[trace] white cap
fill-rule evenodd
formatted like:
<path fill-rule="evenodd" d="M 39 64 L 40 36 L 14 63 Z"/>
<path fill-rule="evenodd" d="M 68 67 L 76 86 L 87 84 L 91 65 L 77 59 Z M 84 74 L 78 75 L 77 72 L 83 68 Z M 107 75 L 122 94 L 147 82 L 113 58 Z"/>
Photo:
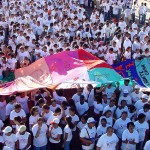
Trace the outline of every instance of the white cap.
<path fill-rule="evenodd" d="M 26 126 L 25 125 L 21 125 L 18 130 L 18 131 L 22 133 L 22 132 L 26 131 Z"/>
<path fill-rule="evenodd" d="M 147 94 L 143 94 L 142 97 L 144 99 L 148 100 L 149 98 Z"/>
<path fill-rule="evenodd" d="M 96 123 L 95 119 L 91 117 L 89 119 L 88 117 L 87 123 Z"/>
<path fill-rule="evenodd" d="M 123 92 L 123 93 L 128 94 L 129 92 L 126 88 Z"/>
<path fill-rule="evenodd" d="M 2 131 L 6 134 L 10 132 L 12 132 L 12 127 L 8 126 Z"/>
<path fill-rule="evenodd" d="M 56 123 L 54 124 L 59 124 L 60 120 L 58 118 L 54 118 L 52 122 L 50 123 L 52 124 Z"/>
<path fill-rule="evenodd" d="M 136 89 L 140 89 L 140 86 L 136 85 L 135 88 Z"/>

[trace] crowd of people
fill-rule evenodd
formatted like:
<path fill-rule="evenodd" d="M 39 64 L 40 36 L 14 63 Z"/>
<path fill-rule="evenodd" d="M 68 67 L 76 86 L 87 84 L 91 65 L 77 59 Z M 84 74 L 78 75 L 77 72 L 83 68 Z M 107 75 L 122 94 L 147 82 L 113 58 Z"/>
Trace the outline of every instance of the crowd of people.
<path fill-rule="evenodd" d="M 0 150 L 62 150 L 95 150 L 150 150 L 149 132 L 150 114 L 150 103 L 149 96 L 141 92 L 139 85 L 129 84 L 130 80 L 126 78 L 123 85 L 111 83 L 96 89 L 89 83 L 85 89 L 79 87 L 69 98 L 64 96 L 62 90 L 58 90 L 51 92 L 46 89 L 40 89 L 35 91 L 24 93 L 16 93 L 16 95 L 0 96 Z M 25 67 L 29 65 L 42 57 L 55 54 L 64 51 L 71 51 L 79 49 L 83 49 L 112 65 L 128 59 L 141 59 L 150 56 L 150 20 L 146 21 L 148 8 L 146 3 L 138 4 L 138 1 L 122 0 L 28 0 L 0 0 L 0 81 L 6 80 L 10 81 L 14 79 L 13 73 L 15 69 Z M 138 18 L 136 18 L 136 12 L 138 12 Z"/>
<path fill-rule="evenodd" d="M 94 88 L 90 83 L 84 88 L 80 87 L 76 90 L 74 90 L 73 96 L 68 93 L 70 98 L 66 98 L 63 94 L 63 90 L 55 90 L 50 92 L 46 89 L 42 89 L 24 93 L 16 93 L 16 95 L 6 96 L 0 96 L 0 149 L 5 150 L 72 150 L 150 150 L 149 130 L 150 116 L 150 100 L 148 95 L 140 91 L 140 87 L 138 85 L 130 84 L 130 79 L 124 79 L 124 84 L 121 85 L 112 83 L 104 86 Z"/>
<path fill-rule="evenodd" d="M 149 21 L 146 22 L 146 18 L 148 9 L 146 3 L 137 4 L 137 1 L 133 2 L 129 0 L 118 0 L 114 1 L 110 0 L 61 0 L 57 1 L 53 0 L 39 0 L 41 1 L 33 0 L 32 1 L 26 0 L 25 1 L 19 0 L 18 1 L 12 0 L 2 0 L 0 3 L 0 79 L 9 81 L 14 79 L 13 73 L 15 69 L 27 66 L 42 57 L 55 54 L 62 51 L 70 51 L 79 49 L 83 49 L 95 55 L 101 59 L 106 60 L 108 64 L 112 65 L 121 61 L 128 59 L 137 59 L 150 56 L 149 50 L 150 46 L 149 32 L 150 30 Z M 138 12 L 139 18 L 135 18 L 137 10 Z"/>

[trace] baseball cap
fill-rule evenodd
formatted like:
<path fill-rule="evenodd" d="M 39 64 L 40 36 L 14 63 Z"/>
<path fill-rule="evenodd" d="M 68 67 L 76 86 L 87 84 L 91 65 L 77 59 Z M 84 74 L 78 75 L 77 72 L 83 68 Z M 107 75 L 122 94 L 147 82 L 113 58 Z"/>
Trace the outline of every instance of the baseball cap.
<path fill-rule="evenodd" d="M 139 89 L 141 88 L 137 85 L 136 84 L 135 89 Z"/>
<path fill-rule="evenodd" d="M 143 94 L 142 97 L 144 99 L 148 100 L 148 98 L 149 98 L 147 94 Z"/>
<path fill-rule="evenodd" d="M 128 94 L 129 92 L 126 88 L 123 92 L 123 93 Z"/>
<path fill-rule="evenodd" d="M 56 123 L 54 124 L 59 124 L 60 120 L 58 118 L 54 118 L 52 122 L 50 123 L 52 124 Z"/>
<path fill-rule="evenodd" d="M 6 134 L 10 132 L 12 132 L 12 127 L 8 126 L 2 131 Z"/>
<path fill-rule="evenodd" d="M 18 130 L 18 131 L 22 133 L 22 132 L 26 131 L 26 126 L 25 125 L 21 125 Z"/>
<path fill-rule="evenodd" d="M 95 119 L 91 117 L 89 119 L 88 117 L 87 123 L 96 123 Z"/>

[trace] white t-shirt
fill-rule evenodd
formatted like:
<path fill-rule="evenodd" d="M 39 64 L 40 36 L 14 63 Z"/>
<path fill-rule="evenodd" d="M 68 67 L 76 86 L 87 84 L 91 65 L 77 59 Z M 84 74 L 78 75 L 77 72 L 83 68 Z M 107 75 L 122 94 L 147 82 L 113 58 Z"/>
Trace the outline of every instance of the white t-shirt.
<path fill-rule="evenodd" d="M 48 113 L 44 113 L 43 119 L 44 118 L 46 122 L 52 114 L 52 111 L 50 109 Z M 43 112 L 42 110 L 41 115 Z"/>
<path fill-rule="evenodd" d="M 135 124 L 135 129 L 138 131 L 139 135 L 139 141 L 144 141 L 145 137 L 145 134 L 146 130 L 149 130 L 149 126 L 147 122 L 146 121 L 141 124 L 141 123 L 138 122 L 140 121 L 137 121 L 133 124 Z"/>
<path fill-rule="evenodd" d="M 112 114 L 112 116 L 113 116 L 116 109 L 116 108 L 115 104 L 113 107 L 111 107 L 108 105 L 104 107 L 103 114 L 108 110 L 111 110 Z"/>
<path fill-rule="evenodd" d="M 106 134 L 102 135 L 98 141 L 97 144 L 98 148 L 99 146 L 101 150 L 116 150 L 116 146 L 119 140 L 118 139 L 118 138 L 114 132 L 112 135 L 113 136 L 109 136 Z"/>
<path fill-rule="evenodd" d="M 53 98 L 56 100 L 57 104 L 61 104 L 63 101 L 67 101 L 65 97 L 61 96 L 59 96 L 54 90 L 53 94 Z"/>
<path fill-rule="evenodd" d="M 119 98 L 118 105 L 120 106 L 122 100 L 126 100 L 127 104 L 128 105 L 132 105 L 132 101 L 130 96 L 128 95 L 129 96 L 124 97 L 126 96 L 122 96 Z"/>
<path fill-rule="evenodd" d="M 86 126 L 81 130 L 80 135 L 80 137 L 83 138 L 88 139 L 95 138 L 96 134 L 96 127 L 91 128 L 93 129 L 88 128 L 88 126 Z M 86 150 L 90 150 L 94 148 L 94 143 L 93 143 L 88 146 L 82 145 L 82 148 Z"/>
<path fill-rule="evenodd" d="M 116 115 L 117 119 L 121 117 L 122 112 L 125 111 L 128 113 L 129 111 L 127 106 L 123 107 L 125 108 L 120 109 L 119 107 L 117 108 L 115 114 L 116 112 Z"/>
<path fill-rule="evenodd" d="M 28 144 L 28 140 L 30 133 L 29 132 L 25 132 L 25 134 L 23 135 L 19 134 L 19 131 L 18 133 L 17 131 L 16 136 L 19 142 L 19 149 L 24 149 L 27 145 Z"/>
<path fill-rule="evenodd" d="M 9 116 L 11 112 L 14 108 L 14 104 L 7 103 L 9 104 L 6 105 L 6 116 Z"/>
<path fill-rule="evenodd" d="M 146 112 L 145 113 L 144 109 L 140 109 L 137 114 L 137 115 L 141 114 L 141 113 L 146 115 L 146 116 L 145 120 L 148 121 L 150 120 L 150 110 Z"/>
<path fill-rule="evenodd" d="M 72 98 L 74 100 L 75 104 L 80 101 L 80 95 L 78 95 L 77 93 L 73 95 Z M 82 95 L 83 95 L 83 94 L 82 93 Z"/>
<path fill-rule="evenodd" d="M 127 127 L 127 122 L 128 124 L 131 120 L 128 118 L 125 119 L 127 120 L 122 120 L 122 118 L 118 118 L 120 119 L 117 119 L 113 127 L 116 131 L 117 136 L 121 139 L 122 138 L 122 134 L 123 132 Z"/>
<path fill-rule="evenodd" d="M 16 97 L 16 102 L 21 104 L 22 107 L 26 114 L 30 113 L 29 112 L 28 103 L 28 97 L 27 96 L 22 98 L 20 97 Z"/>
<path fill-rule="evenodd" d="M 3 133 L 3 138 L 5 145 L 13 149 L 15 149 L 15 143 L 17 140 L 17 139 L 16 135 L 12 133 L 10 136 L 8 136 L 4 134 Z"/>
<path fill-rule="evenodd" d="M 104 127 L 101 125 L 100 124 L 97 128 L 97 136 L 100 136 L 106 133 L 107 129 L 109 125 L 106 125 L 106 127 Z"/>
<path fill-rule="evenodd" d="M 56 109 L 56 108 L 60 108 L 62 107 L 58 104 L 57 103 L 55 107 L 51 105 L 50 104 L 50 109 L 53 113 Z"/>
<path fill-rule="evenodd" d="M 21 116 L 19 117 L 23 118 L 27 117 L 26 116 L 25 112 L 22 108 L 19 113 L 15 113 L 17 112 L 15 110 L 11 111 L 10 116 L 10 120 L 12 120 L 13 121 L 15 117 Z"/>
<path fill-rule="evenodd" d="M 134 129 L 133 133 L 130 133 L 128 129 L 127 129 L 123 132 L 122 136 L 122 140 L 125 141 L 126 140 L 131 141 L 134 140 L 137 144 L 139 141 L 139 135 L 137 131 L 135 130 Z M 136 145 L 135 144 L 131 144 L 127 143 L 127 144 L 122 142 L 121 150 L 122 149 L 123 150 L 127 149 L 127 148 L 132 150 L 136 150 Z"/>
<path fill-rule="evenodd" d="M 98 114 L 103 111 L 103 106 L 100 102 L 99 105 L 95 100 L 94 102 L 94 113 Z"/>
<path fill-rule="evenodd" d="M 146 104 L 146 102 L 144 103 L 140 100 L 139 100 L 135 103 L 134 107 L 135 105 L 137 112 L 141 109 L 143 108 L 144 104 Z"/>
<path fill-rule="evenodd" d="M 29 122 L 30 130 L 31 132 L 32 126 L 32 125 L 36 124 L 39 117 L 39 115 L 33 116 L 31 115 L 29 118 Z"/>
<path fill-rule="evenodd" d="M 112 53 L 107 53 L 105 57 L 105 59 L 109 65 L 113 65 L 114 60 L 116 60 L 116 55 L 114 53 L 110 54 Z"/>
<path fill-rule="evenodd" d="M 94 89 L 93 89 L 89 92 L 88 90 L 84 89 L 83 93 L 84 93 L 85 98 L 88 102 L 89 107 L 93 106 L 94 100 Z"/>
<path fill-rule="evenodd" d="M 84 124 L 80 121 L 77 125 L 77 126 L 80 131 L 85 127 L 86 123 Z"/>
<path fill-rule="evenodd" d="M 79 122 L 79 118 L 76 114 L 74 116 L 68 115 L 72 118 L 72 122 L 74 125 L 75 122 Z M 73 130 L 71 131 L 76 131 L 76 125 Z"/>
<path fill-rule="evenodd" d="M 150 140 L 148 141 L 147 141 L 144 147 L 144 150 L 150 150 Z"/>
<path fill-rule="evenodd" d="M 51 128 L 53 127 L 51 126 L 50 125 L 49 130 L 51 130 L 51 134 L 51 135 L 53 138 L 57 138 L 57 136 L 62 134 L 62 130 L 58 125 L 58 128 L 53 128 L 52 131 Z M 57 141 L 55 140 L 50 137 L 49 140 L 51 143 L 59 143 L 60 141 L 61 140 Z"/>
<path fill-rule="evenodd" d="M 76 108 L 78 113 L 80 116 L 84 114 L 89 108 L 88 103 L 84 102 L 83 104 L 79 104 L 81 103 L 79 102 L 76 103 Z"/>
<path fill-rule="evenodd" d="M 139 94 L 134 93 L 136 92 L 132 92 L 131 95 L 132 100 L 135 104 L 139 99 L 140 101 L 141 96 L 142 98 L 143 93 L 141 92 L 139 92 Z"/>
<path fill-rule="evenodd" d="M 101 121 L 104 117 L 106 120 L 108 125 L 111 126 L 113 125 L 113 120 L 112 116 L 108 117 L 108 118 L 104 116 L 101 116 L 99 120 L 99 126 L 101 123 Z"/>
<path fill-rule="evenodd" d="M 38 124 L 35 124 L 32 128 L 32 132 L 34 137 L 33 141 L 33 145 L 37 147 L 41 147 L 47 145 L 47 134 L 46 136 L 48 129 L 47 125 L 43 123 L 41 128 L 39 136 L 37 138 L 35 137 L 38 130 Z"/>
<path fill-rule="evenodd" d="M 64 136 L 65 138 L 65 133 L 69 134 L 68 135 L 68 137 L 66 141 L 71 141 L 72 137 L 72 131 L 68 125 L 66 125 L 64 129 Z"/>

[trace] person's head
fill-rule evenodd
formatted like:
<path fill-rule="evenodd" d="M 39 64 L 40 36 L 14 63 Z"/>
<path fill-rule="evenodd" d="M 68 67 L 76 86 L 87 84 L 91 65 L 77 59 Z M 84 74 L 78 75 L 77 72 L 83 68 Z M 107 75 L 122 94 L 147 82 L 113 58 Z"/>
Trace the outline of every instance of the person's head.
<path fill-rule="evenodd" d="M 111 117 L 112 113 L 111 110 L 107 110 L 104 114 L 105 117 L 106 115 L 106 119 L 107 118 Z"/>
<path fill-rule="evenodd" d="M 134 105 L 130 105 L 129 107 L 129 111 L 130 113 L 134 113 L 136 111 L 136 107 Z"/>
<path fill-rule="evenodd" d="M 148 101 L 148 97 L 149 98 L 147 94 L 143 94 L 141 99 L 142 99 L 143 104 L 144 103 Z"/>
<path fill-rule="evenodd" d="M 121 118 L 124 120 L 126 120 L 128 113 L 125 111 L 123 111 L 121 115 Z"/>
<path fill-rule="evenodd" d="M 80 95 L 82 95 L 83 91 L 83 88 L 78 88 L 77 90 L 77 94 Z"/>
<path fill-rule="evenodd" d="M 65 119 L 67 124 L 68 124 L 69 128 L 72 129 L 74 128 L 74 124 L 72 122 L 72 118 L 69 116 L 68 115 Z"/>
<path fill-rule="evenodd" d="M 143 108 L 144 112 L 148 112 L 150 109 L 150 105 L 148 104 L 144 104 Z"/>
<path fill-rule="evenodd" d="M 18 130 L 19 132 L 19 134 L 24 135 L 26 131 L 26 126 L 25 125 L 21 125 Z"/>
<path fill-rule="evenodd" d="M 139 94 L 140 88 L 137 84 L 134 88 L 136 94 Z"/>
<path fill-rule="evenodd" d="M 58 128 L 58 126 L 60 122 L 61 121 L 57 118 L 54 118 L 52 122 L 49 124 L 53 125 L 54 128 Z"/>
<path fill-rule="evenodd" d="M 126 100 L 122 100 L 120 105 L 123 109 L 127 104 Z"/>
<path fill-rule="evenodd" d="M 135 126 L 133 122 L 129 122 L 128 124 L 127 122 L 127 129 L 128 129 L 130 133 L 134 133 L 133 132 Z"/>
<path fill-rule="evenodd" d="M 109 106 L 112 107 L 115 105 L 115 100 L 111 100 Z"/>
<path fill-rule="evenodd" d="M 75 112 L 75 108 L 74 107 L 70 107 L 69 110 L 69 114 L 72 116 L 74 116 L 76 111 Z"/>
<path fill-rule="evenodd" d="M 101 98 L 97 93 L 94 97 L 97 102 L 97 103 L 101 103 Z"/>
<path fill-rule="evenodd" d="M 50 107 L 46 104 L 45 103 L 42 107 L 43 112 L 48 113 L 49 113 L 50 109 Z"/>
<path fill-rule="evenodd" d="M 58 107 L 57 107 L 54 112 L 55 115 L 58 116 L 61 114 L 61 109 Z"/>
<path fill-rule="evenodd" d="M 88 84 L 86 88 L 87 88 L 88 91 L 91 91 L 93 88 L 92 84 Z"/>
<path fill-rule="evenodd" d="M 61 104 L 61 106 L 65 111 L 67 109 L 68 103 L 67 101 L 63 101 Z"/>
<path fill-rule="evenodd" d="M 38 110 L 39 109 L 35 106 L 31 108 L 30 113 L 32 116 L 35 116 L 39 114 Z"/>
<path fill-rule="evenodd" d="M 102 97 L 103 101 L 107 101 L 107 94 L 103 94 Z"/>
<path fill-rule="evenodd" d="M 107 136 L 112 136 L 112 135 L 114 131 L 114 129 L 110 126 L 108 127 L 107 128 L 107 132 L 106 130 Z"/>
<path fill-rule="evenodd" d="M 57 104 L 55 99 L 51 99 L 51 105 L 54 107 L 56 107 L 56 103 Z"/>
<path fill-rule="evenodd" d="M 10 136 L 12 133 L 12 127 L 11 126 L 7 126 L 3 131 L 3 132 L 6 136 Z"/>
<path fill-rule="evenodd" d="M 94 119 L 95 118 L 90 117 L 89 119 L 88 117 L 87 124 L 90 129 L 94 127 L 96 122 Z"/>
<path fill-rule="evenodd" d="M 84 95 L 81 95 L 80 98 L 80 104 L 84 104 L 85 100 Z"/>
<path fill-rule="evenodd" d="M 22 107 L 20 103 L 16 103 L 14 106 L 14 109 L 16 113 L 19 113 L 21 111 Z"/>
<path fill-rule="evenodd" d="M 102 118 L 101 120 L 101 124 L 104 128 L 105 126 L 106 128 L 107 122 L 106 118 Z"/>
<path fill-rule="evenodd" d="M 130 79 L 125 79 L 124 81 L 124 85 L 127 86 L 129 85 Z"/>
<path fill-rule="evenodd" d="M 84 124 L 86 124 L 88 117 L 87 115 L 83 115 L 81 118 L 81 122 Z"/>
<path fill-rule="evenodd" d="M 44 104 L 44 99 L 42 98 L 38 98 L 37 101 L 38 106 L 42 108 L 42 107 Z"/>
<path fill-rule="evenodd" d="M 44 119 L 41 117 L 39 117 L 37 121 L 38 126 L 42 126 L 43 122 Z"/>
<path fill-rule="evenodd" d="M 139 114 L 137 118 L 140 123 L 143 123 L 145 121 L 146 115 L 142 113 L 140 114 Z"/>
<path fill-rule="evenodd" d="M 9 102 L 9 103 L 13 104 L 15 102 L 16 98 L 16 96 L 12 95 L 11 97 L 10 95 Z"/>

